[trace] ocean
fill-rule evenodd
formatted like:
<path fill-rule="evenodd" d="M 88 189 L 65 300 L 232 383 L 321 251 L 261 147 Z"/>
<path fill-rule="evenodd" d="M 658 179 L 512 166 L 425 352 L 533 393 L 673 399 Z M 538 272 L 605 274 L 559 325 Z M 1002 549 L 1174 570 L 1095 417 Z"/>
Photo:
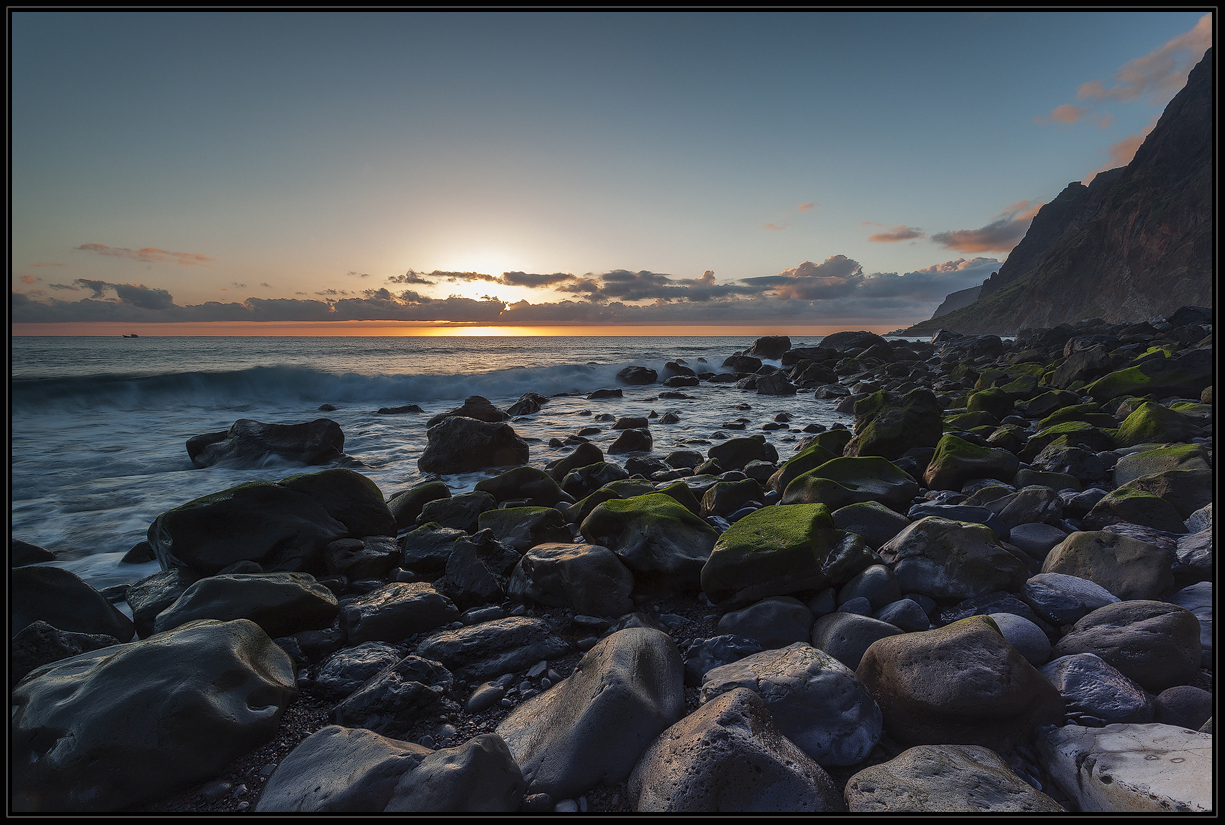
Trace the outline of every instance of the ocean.
<path fill-rule="evenodd" d="M 656 458 L 682 447 L 706 452 L 725 422 L 743 421 L 744 432 L 722 429 L 729 437 L 763 432 L 784 459 L 792 454 L 805 424 L 852 424 L 852 417 L 835 412 L 835 400 L 816 399 L 811 392 L 777 398 L 710 382 L 680 390 L 692 398 L 659 398 L 663 385 L 623 386 L 615 380 L 618 370 L 636 364 L 663 372 L 665 361 L 681 360 L 699 372 L 722 372 L 723 359 L 752 345 L 754 337 L 485 337 L 11 337 L 11 536 L 52 550 L 61 565 L 99 588 L 132 582 L 158 571 L 157 563 L 120 564 L 122 556 L 145 537 L 150 523 L 163 511 L 238 484 L 321 470 L 268 457 L 258 468 L 193 467 L 184 443 L 195 435 L 226 430 L 239 418 L 286 425 L 330 417 L 345 434 L 344 452 L 366 465 L 357 469 L 375 482 L 386 498 L 432 477 L 418 472 L 417 461 L 427 442 L 425 422 L 433 415 L 456 407 L 469 395 L 482 395 L 503 409 L 529 391 L 552 397 L 538 413 L 509 422 L 530 443 L 530 464 L 540 467 L 574 449 L 547 444 L 594 425 L 602 431 L 589 438 L 605 451 L 618 434 L 602 416 L 644 416 L 676 411 L 679 423 L 650 425 Z M 470 490 L 491 471 L 441 477 L 456 493 Z M 425 413 L 379 415 L 378 408 L 418 403 Z M 593 390 L 621 387 L 622 399 L 587 400 Z M 792 415 L 788 429 L 762 430 L 779 412 Z M 817 345 L 820 336 L 792 341 L 792 346 Z"/>

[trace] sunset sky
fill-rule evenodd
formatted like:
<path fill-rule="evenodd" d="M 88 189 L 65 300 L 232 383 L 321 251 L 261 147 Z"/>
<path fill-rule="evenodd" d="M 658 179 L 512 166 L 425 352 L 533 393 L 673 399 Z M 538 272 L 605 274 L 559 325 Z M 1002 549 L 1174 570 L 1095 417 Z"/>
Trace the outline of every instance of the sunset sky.
<path fill-rule="evenodd" d="M 886 331 L 927 319 L 948 293 L 982 283 L 1021 239 L 1035 211 L 1070 183 L 1125 163 L 1212 42 L 1212 14 L 1191 12 L 977 13 L 103 13 L 14 11 L 11 22 L 11 330 L 13 334 L 109 334 L 117 329 L 165 334 L 299 334 L 528 329 L 542 331 L 801 333 L 846 328 Z"/>

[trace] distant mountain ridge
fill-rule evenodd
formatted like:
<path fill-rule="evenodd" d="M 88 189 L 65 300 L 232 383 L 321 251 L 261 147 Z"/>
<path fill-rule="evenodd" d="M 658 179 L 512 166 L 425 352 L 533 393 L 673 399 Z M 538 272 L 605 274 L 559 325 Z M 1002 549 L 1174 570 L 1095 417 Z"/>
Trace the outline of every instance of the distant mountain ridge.
<path fill-rule="evenodd" d="M 1209 48 L 1127 166 L 1098 174 L 1087 187 L 1074 182 L 1036 214 L 1026 235 L 998 271 L 985 281 L 975 302 L 908 328 L 903 335 L 926 335 L 942 328 L 965 333 L 1014 334 L 1023 328 L 1042 328 L 1097 317 L 1112 323 L 1145 320 L 1190 305 L 1212 305 L 1213 239 L 1212 169 L 1213 100 L 1212 95 L 1212 52 Z"/>

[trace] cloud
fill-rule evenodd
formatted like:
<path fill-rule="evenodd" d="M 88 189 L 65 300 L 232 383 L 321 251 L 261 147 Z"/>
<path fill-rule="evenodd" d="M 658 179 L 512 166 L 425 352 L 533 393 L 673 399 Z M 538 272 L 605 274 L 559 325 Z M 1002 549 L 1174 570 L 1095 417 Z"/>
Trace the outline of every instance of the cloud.
<path fill-rule="evenodd" d="M 869 236 L 868 240 L 878 242 L 898 242 L 911 239 L 924 237 L 925 233 L 921 229 L 908 227 L 903 225 L 899 225 L 885 232 L 877 233 Z"/>
<path fill-rule="evenodd" d="M 272 288 L 271 284 L 264 282 L 262 282 L 258 285 L 265 288 Z"/>
<path fill-rule="evenodd" d="M 1009 252 L 1025 235 L 1033 217 L 1043 204 L 1024 200 L 1008 206 L 997 219 L 978 229 L 958 230 L 933 234 L 931 239 L 943 247 L 966 253 L 999 252 Z"/>
<path fill-rule="evenodd" d="M 32 275 L 27 275 L 21 276 L 20 280 L 22 284 L 32 285 L 36 283 L 36 281 L 41 280 L 36 278 Z"/>
<path fill-rule="evenodd" d="M 392 276 L 388 278 L 388 283 L 405 284 L 414 283 L 418 284 L 433 285 L 435 282 L 425 278 L 422 274 L 410 269 L 405 274 Z"/>
<path fill-rule="evenodd" d="M 356 276 L 362 278 L 367 278 L 371 276 L 367 273 L 365 273 L 354 271 L 350 271 L 346 274 L 349 276 Z"/>
<path fill-rule="evenodd" d="M 1191 30 L 1171 40 L 1155 51 L 1129 62 L 1115 72 L 1111 79 L 1115 82 L 1108 89 L 1102 81 L 1091 81 L 1083 84 L 1078 88 L 1077 99 L 1096 104 L 1111 101 L 1125 102 L 1148 95 L 1150 103 L 1162 106 L 1185 85 L 1190 71 L 1212 44 L 1212 13 L 1205 13 Z"/>
<path fill-rule="evenodd" d="M 102 244 L 84 244 L 75 248 L 76 251 L 90 252 L 107 256 L 127 258 L 147 263 L 160 262 L 192 266 L 213 261 L 214 259 L 199 253 L 172 252 L 152 247 L 136 250 L 112 247 Z"/>
<path fill-rule="evenodd" d="M 498 282 L 498 277 L 490 274 L 475 272 L 445 272 L 435 271 L 429 274 L 432 277 L 450 282 L 473 281 L 478 281 Z"/>
<path fill-rule="evenodd" d="M 598 277 L 591 276 L 576 278 L 557 287 L 559 291 L 587 295 L 590 301 L 639 301 L 652 300 L 663 303 L 678 302 L 706 303 L 743 295 L 757 295 L 761 290 L 750 286 L 717 283 L 713 270 L 707 270 L 698 279 L 675 279 L 668 275 L 644 271 L 613 270 Z"/>
<path fill-rule="evenodd" d="M 761 226 L 763 228 L 776 231 L 780 231 L 785 229 L 790 224 L 784 223 L 779 225 L 772 223 L 768 223 Z"/>
<path fill-rule="evenodd" d="M 69 266 L 68 264 L 48 262 L 40 262 L 38 263 L 30 264 L 29 267 L 49 267 L 47 266 L 64 267 Z"/>
<path fill-rule="evenodd" d="M 132 306 L 144 309 L 155 310 L 165 309 L 173 306 L 173 299 L 170 293 L 163 289 L 147 287 L 143 285 L 117 284 L 112 285 L 121 301 Z"/>
<path fill-rule="evenodd" d="M 797 206 L 798 211 L 803 212 L 809 211 L 814 208 L 819 208 L 819 205 L 812 202 L 808 202 L 806 203 L 802 203 Z"/>
<path fill-rule="evenodd" d="M 1054 109 L 1047 115 L 1043 117 L 1035 117 L 1034 122 L 1038 124 L 1050 123 L 1071 124 L 1075 123 L 1082 119 L 1088 111 L 1088 107 L 1071 104 L 1062 104 Z"/>
<path fill-rule="evenodd" d="M 834 255 L 819 265 L 807 260 L 797 267 L 783 271 L 777 275 L 742 279 L 747 284 L 768 290 L 779 299 L 824 300 L 841 297 L 849 294 L 863 276 L 862 266 L 858 262 L 841 255 Z"/>
<path fill-rule="evenodd" d="M 548 286 L 563 282 L 577 280 L 574 276 L 568 273 L 536 274 L 514 271 L 512 272 L 504 272 L 499 280 L 500 283 L 513 286 L 521 286 L 534 288 Z"/>

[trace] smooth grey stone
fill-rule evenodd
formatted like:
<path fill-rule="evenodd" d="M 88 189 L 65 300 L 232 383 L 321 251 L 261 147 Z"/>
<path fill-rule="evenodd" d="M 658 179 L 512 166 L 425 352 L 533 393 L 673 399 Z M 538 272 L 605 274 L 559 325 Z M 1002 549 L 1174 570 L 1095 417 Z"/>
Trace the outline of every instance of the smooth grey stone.
<path fill-rule="evenodd" d="M 317 687 L 333 697 L 347 696 L 367 681 L 382 671 L 391 667 L 403 657 L 403 650 L 386 642 L 373 641 L 362 643 L 336 651 L 320 665 L 315 681 Z"/>
<path fill-rule="evenodd" d="M 900 629 L 888 623 L 863 615 L 841 612 L 836 612 L 817 618 L 812 633 L 812 645 L 837 659 L 847 667 L 853 669 L 857 667 L 865 651 L 877 640 L 902 633 Z"/>
<path fill-rule="evenodd" d="M 1185 685 L 1168 688 L 1156 696 L 1154 722 L 1196 730 L 1200 729 L 1212 717 L 1213 705 L 1213 695 L 1207 691 L 1197 687 Z"/>
<path fill-rule="evenodd" d="M 840 792 L 824 770 L 782 733 L 757 692 L 738 687 L 715 698 L 667 729 L 643 754 L 630 777 L 627 790 L 631 808 L 638 813 L 796 812 L 840 812 L 846 810 Z"/>
<path fill-rule="evenodd" d="M 1007 641 L 1032 665 L 1039 666 L 1045 663 L 1050 657 L 1051 644 L 1045 632 L 1035 624 L 1029 620 L 1011 613 L 989 613 L 990 617 L 994 620 Z"/>
<path fill-rule="evenodd" d="M 880 709 L 850 669 L 830 655 L 803 642 L 798 642 L 780 650 L 767 650 L 708 672 L 702 681 L 701 698 L 704 703 L 737 688 L 748 688 L 760 696 L 780 731 L 823 767 L 852 765 L 867 757 L 881 737 L 882 721 Z"/>
<path fill-rule="evenodd" d="M 580 795 L 599 783 L 617 784 L 627 779 L 645 748 L 661 733 L 685 715 L 683 663 L 674 642 L 666 633 L 646 628 L 629 628 L 607 636 L 585 655 L 572 674 L 557 685 L 519 705 L 496 729 L 522 768 L 528 793 L 545 792 L 558 799 Z"/>
<path fill-rule="evenodd" d="M 902 598 L 883 607 L 871 616 L 874 618 L 886 622 L 906 632 L 924 631 L 931 627 L 931 622 L 921 606 L 915 601 L 909 598 Z"/>
<path fill-rule="evenodd" d="M 838 608 L 838 612 L 847 613 L 865 616 L 869 616 L 872 611 L 872 603 L 865 597 L 859 596 L 842 603 Z"/>
<path fill-rule="evenodd" d="M 1099 657 L 1091 653 L 1081 653 L 1056 658 L 1040 668 L 1040 672 L 1051 682 L 1065 699 L 1068 712 L 1096 717 L 1107 723 L 1144 723 L 1152 721 L 1154 713 L 1153 699 L 1144 689 Z"/>
<path fill-rule="evenodd" d="M 731 663 L 763 650 L 762 644 L 757 640 L 730 634 L 725 634 L 705 639 L 695 639 L 686 646 L 683 652 L 686 685 L 699 687 L 706 673 L 713 668 Z"/>
<path fill-rule="evenodd" d="M 901 589 L 896 577 L 890 568 L 882 564 L 873 564 L 861 571 L 838 590 L 838 605 L 843 606 L 849 601 L 857 597 L 865 597 L 870 603 L 871 607 L 869 611 L 877 610 L 901 598 Z"/>
<path fill-rule="evenodd" d="M 431 812 L 448 813 L 517 811 L 523 800 L 524 780 L 504 742 L 493 734 L 481 734 L 459 746 L 435 751 L 422 745 L 385 737 L 368 730 L 332 726 L 323 728 L 305 739 L 279 765 L 256 804 L 256 812 L 333 813 Z"/>
<path fill-rule="evenodd" d="M 542 659 L 560 658 L 572 650 L 570 642 L 558 635 L 551 624 L 541 619 L 513 615 L 507 618 L 437 632 L 420 641 L 415 652 L 421 657 L 440 662 L 458 678 L 468 681 L 488 679 L 511 671 L 519 671 Z"/>
<path fill-rule="evenodd" d="M 1191 585 L 1178 591 L 1167 600 L 1171 603 L 1178 605 L 1191 611 L 1200 622 L 1201 658 L 1201 667 L 1212 668 L 1213 638 L 1213 588 L 1211 582 L 1206 581 Z"/>
<path fill-rule="evenodd" d="M 77 633 L 100 634 L 114 637 L 123 642 L 130 641 L 137 631 L 133 622 L 113 605 L 98 591 L 79 576 L 63 568 L 37 565 L 11 568 L 9 593 L 11 636 L 37 621 L 43 621 L 61 630 Z"/>
<path fill-rule="evenodd" d="M 1051 524 L 1039 522 L 1018 524 L 1011 529 L 1009 543 L 1023 551 L 1038 561 L 1043 561 L 1051 549 L 1063 541 L 1068 535 L 1065 531 Z"/>
<path fill-rule="evenodd" d="M 807 641 L 816 617 L 802 602 L 792 597 L 769 597 L 740 610 L 729 612 L 720 618 L 717 626 L 720 633 L 736 635 L 758 641 L 763 649 L 781 648 L 798 641 Z"/>
<path fill-rule="evenodd" d="M 1071 625 L 1097 608 L 1121 601 L 1103 587 L 1086 579 L 1060 573 L 1040 573 L 1030 578 L 1021 589 L 1020 598 L 1042 618 L 1057 627 Z"/>

